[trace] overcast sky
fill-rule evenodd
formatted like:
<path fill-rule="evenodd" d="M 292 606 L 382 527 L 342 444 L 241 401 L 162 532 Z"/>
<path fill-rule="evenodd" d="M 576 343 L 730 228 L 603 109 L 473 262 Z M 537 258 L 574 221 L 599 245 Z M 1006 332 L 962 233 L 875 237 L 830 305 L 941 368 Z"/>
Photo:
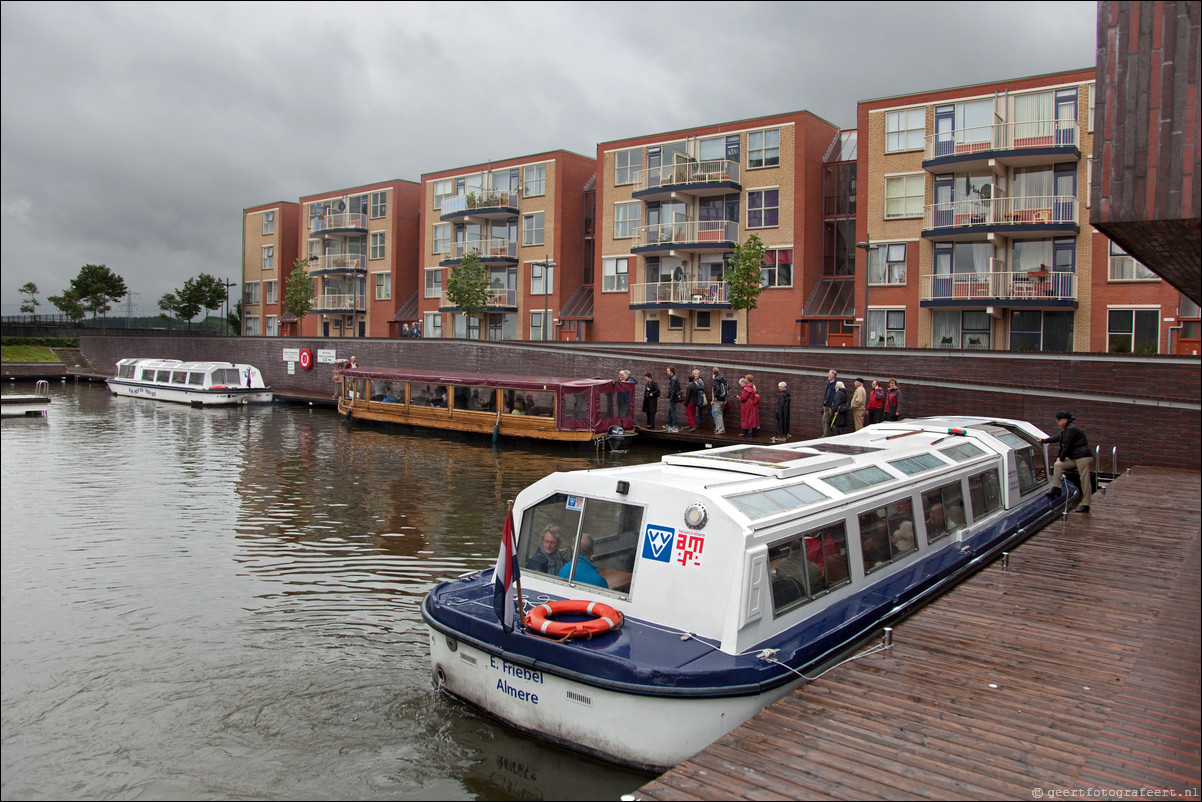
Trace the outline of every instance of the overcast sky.
<path fill-rule="evenodd" d="M 84 263 L 107 264 L 133 292 L 133 314 L 158 314 L 157 299 L 202 272 L 240 282 L 241 212 L 245 207 L 389 179 L 420 180 L 420 174 L 559 149 L 595 156 L 597 142 L 805 109 L 841 127 L 854 126 L 856 101 L 1095 66 L 1096 2 L 903 3 L 623 3 L 65 3 L 4 1 L 2 7 L 1 141 L 2 314 L 17 314 L 24 282 L 37 283 L 44 313 L 58 312 L 45 298 L 63 291 Z"/>

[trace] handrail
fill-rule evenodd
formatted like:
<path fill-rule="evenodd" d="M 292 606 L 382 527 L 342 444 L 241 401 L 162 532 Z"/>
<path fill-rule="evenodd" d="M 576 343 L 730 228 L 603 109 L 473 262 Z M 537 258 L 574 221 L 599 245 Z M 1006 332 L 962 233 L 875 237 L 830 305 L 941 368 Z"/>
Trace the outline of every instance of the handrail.
<path fill-rule="evenodd" d="M 1080 124 L 1075 120 L 1050 120 L 999 123 L 991 125 L 970 127 L 931 134 L 925 137 L 924 160 L 1002 150 L 1022 150 L 1055 147 L 1080 147 Z"/>

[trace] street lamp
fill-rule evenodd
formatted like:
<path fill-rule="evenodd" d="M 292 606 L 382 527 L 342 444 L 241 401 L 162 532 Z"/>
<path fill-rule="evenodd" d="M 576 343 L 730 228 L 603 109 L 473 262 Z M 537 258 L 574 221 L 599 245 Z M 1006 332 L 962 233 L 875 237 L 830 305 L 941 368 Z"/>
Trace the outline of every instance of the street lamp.
<path fill-rule="evenodd" d="M 856 243 L 856 248 L 865 251 L 864 292 L 864 296 L 863 317 L 861 325 L 861 347 L 867 347 L 868 325 L 868 299 L 869 271 L 870 267 L 869 262 L 872 252 L 878 249 L 880 246 L 871 244 L 870 235 L 866 235 L 866 241 Z"/>
<path fill-rule="evenodd" d="M 230 288 L 237 285 L 238 283 L 230 282 L 228 278 L 224 281 L 225 293 L 224 318 L 223 329 L 228 337 L 229 315 L 229 297 L 228 297 Z"/>
<path fill-rule="evenodd" d="M 557 263 L 550 261 L 548 254 L 542 262 L 534 262 L 533 265 L 543 266 L 543 280 L 542 287 L 544 298 L 544 315 L 542 321 L 542 340 L 546 342 L 549 328 L 548 316 L 549 312 L 548 305 L 549 300 L 550 282 L 549 278 L 550 272 L 553 268 L 557 267 Z"/>

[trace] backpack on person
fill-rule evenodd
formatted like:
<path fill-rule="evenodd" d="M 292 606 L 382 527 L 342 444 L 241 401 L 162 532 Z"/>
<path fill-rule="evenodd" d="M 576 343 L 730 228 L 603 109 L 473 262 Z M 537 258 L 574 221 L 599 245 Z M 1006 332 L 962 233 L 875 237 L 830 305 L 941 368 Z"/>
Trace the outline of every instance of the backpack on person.
<path fill-rule="evenodd" d="M 702 390 L 698 390 L 698 406 L 707 406 L 708 402 L 705 392 Z"/>
<path fill-rule="evenodd" d="M 723 377 L 719 376 L 713 380 L 713 398 L 717 401 L 722 401 L 726 400 L 727 394 L 727 382 Z"/>

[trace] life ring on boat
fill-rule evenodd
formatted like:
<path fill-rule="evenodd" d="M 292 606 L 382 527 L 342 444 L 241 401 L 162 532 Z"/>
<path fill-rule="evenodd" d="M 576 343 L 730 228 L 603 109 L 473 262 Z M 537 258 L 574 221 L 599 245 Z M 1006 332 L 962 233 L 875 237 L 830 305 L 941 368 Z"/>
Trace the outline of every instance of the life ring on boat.
<path fill-rule="evenodd" d="M 535 606 L 525 617 L 525 626 L 536 633 L 549 637 L 564 639 L 583 637 L 588 639 L 620 628 L 624 620 L 623 614 L 606 604 L 585 600 L 561 600 Z M 551 620 L 555 615 L 587 615 L 594 616 L 593 620 L 578 622 L 559 622 Z"/>
<path fill-rule="evenodd" d="M 213 385 L 209 388 L 212 389 L 216 390 L 220 389 L 227 389 L 229 388 L 225 385 Z"/>

